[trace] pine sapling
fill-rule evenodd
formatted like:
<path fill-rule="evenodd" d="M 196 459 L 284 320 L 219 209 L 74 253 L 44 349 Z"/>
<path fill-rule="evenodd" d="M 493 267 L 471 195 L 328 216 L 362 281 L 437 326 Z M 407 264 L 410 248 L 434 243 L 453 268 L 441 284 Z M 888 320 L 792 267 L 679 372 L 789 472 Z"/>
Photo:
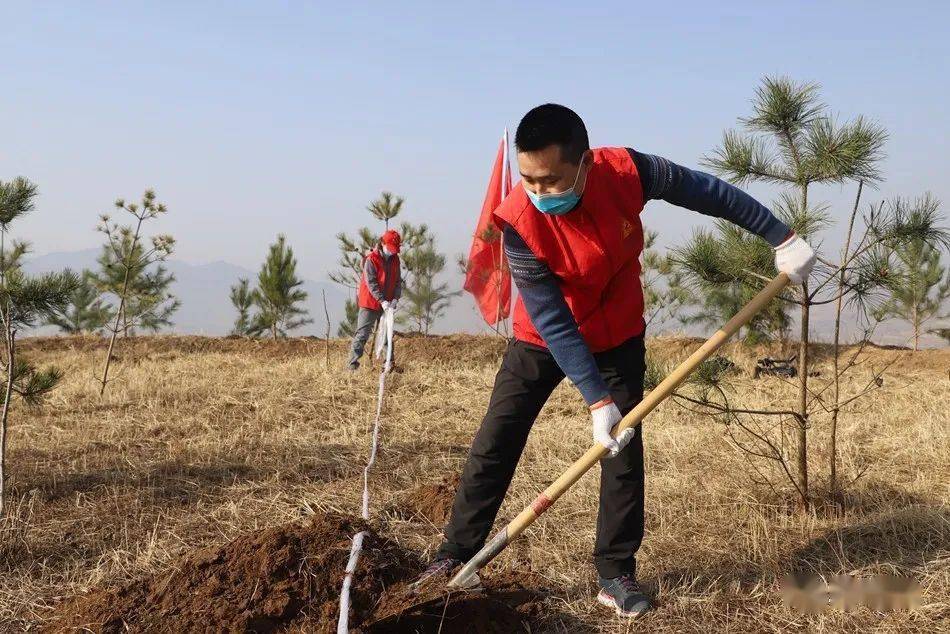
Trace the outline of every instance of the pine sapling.
<path fill-rule="evenodd" d="M 291 248 L 287 245 L 285 236 L 279 234 L 277 242 L 271 245 L 266 259 L 258 275 L 258 283 L 253 295 L 254 303 L 257 309 L 251 328 L 253 334 L 269 332 L 274 339 L 286 335 L 288 331 L 313 322 L 308 316 L 308 311 L 300 305 L 308 298 L 308 293 L 302 289 L 303 281 L 296 276 L 296 261 Z"/>
<path fill-rule="evenodd" d="M 108 215 L 101 216 L 98 230 L 107 238 L 100 261 L 102 269 L 95 279 L 101 290 L 114 294 L 118 299 L 113 322 L 110 328 L 110 339 L 101 377 L 99 395 L 103 395 L 109 380 L 109 374 L 117 338 L 120 333 L 128 335 L 138 325 L 152 330 L 170 323 L 169 318 L 181 303 L 166 291 L 173 279 L 158 263 L 162 262 L 173 252 L 174 240 L 169 234 L 152 236 L 149 247 L 145 245 L 142 233 L 144 222 L 156 219 L 167 212 L 165 204 L 157 202 L 154 190 L 146 190 L 140 204 L 128 203 L 122 199 L 115 201 L 115 207 L 134 217 L 133 225 L 124 226 L 112 222 Z"/>
<path fill-rule="evenodd" d="M 11 404 L 14 397 L 19 397 L 28 405 L 35 405 L 56 386 L 63 376 L 59 369 L 52 367 L 41 370 L 32 365 L 17 351 L 16 338 L 20 329 L 33 327 L 47 320 L 53 313 L 65 310 L 71 296 L 80 285 L 80 278 L 69 270 L 35 277 L 24 275 L 21 266 L 23 257 L 28 251 L 27 243 L 14 241 L 8 248 L 7 237 L 12 221 L 33 211 L 37 187 L 25 178 L 17 178 L 9 182 L 0 182 L 0 325 L 2 329 L 2 361 L 5 372 L 2 403 L 0 407 L 0 516 L 4 513 L 6 486 L 6 451 Z"/>
<path fill-rule="evenodd" d="M 231 334 L 243 336 L 247 336 L 252 334 L 252 320 L 251 311 L 255 302 L 255 290 L 251 289 L 249 285 L 249 281 L 245 278 L 241 278 L 237 285 L 231 287 L 230 292 L 230 299 L 238 314 L 231 332 Z"/>
<path fill-rule="evenodd" d="M 923 239 L 917 238 L 897 245 L 888 259 L 887 266 L 889 274 L 887 284 L 891 297 L 880 309 L 880 317 L 885 318 L 896 318 L 908 322 L 912 329 L 914 350 L 919 350 L 920 338 L 927 323 L 933 319 L 939 319 L 949 315 L 940 313 L 946 301 L 950 296 L 950 272 L 941 262 L 941 249 Z M 928 194 L 915 201 L 898 200 L 891 204 L 907 207 L 910 214 L 920 214 L 931 208 L 936 211 L 940 203 Z"/>
<path fill-rule="evenodd" d="M 100 333 L 107 324 L 112 313 L 112 307 L 104 301 L 100 292 L 97 288 L 90 271 L 85 270 L 80 277 L 80 284 L 70 297 L 68 305 L 63 310 L 52 313 L 47 320 L 47 324 L 58 327 L 63 333 L 74 335 Z"/>
<path fill-rule="evenodd" d="M 835 368 L 835 376 L 818 387 L 810 386 L 810 317 L 813 306 L 850 304 L 866 325 L 864 341 L 873 329 L 875 309 L 887 286 L 880 256 L 913 239 L 936 245 L 946 244 L 948 237 L 933 209 L 916 216 L 897 205 L 872 207 L 859 230 L 854 224 L 863 187 L 882 179 L 878 169 L 887 132 L 861 117 L 839 124 L 819 101 L 817 85 L 799 84 L 787 79 L 766 78 L 755 94 L 752 117 L 741 119 L 747 133 L 727 132 L 720 147 L 705 163 L 737 184 L 761 181 L 786 188 L 773 208 L 800 236 L 821 247 L 817 237 L 833 221 L 828 207 L 808 200 L 811 185 L 857 183 L 858 190 L 841 261 L 832 262 L 819 255 L 819 264 L 804 285 L 784 295 L 780 300 L 799 307 L 798 398 L 794 408 L 753 413 L 720 399 L 716 405 L 702 406 L 735 420 L 736 416 L 773 416 L 793 422 L 797 438 L 794 483 L 802 508 L 810 505 L 807 438 L 809 427 L 820 413 L 838 411 L 880 385 L 880 374 L 875 375 L 866 387 L 849 396 L 842 396 L 837 386 L 841 375 L 853 368 L 860 349 Z M 730 283 L 757 289 L 775 273 L 767 247 L 732 248 L 728 241 L 700 231 L 677 255 L 692 283 L 703 293 Z M 750 455 L 771 454 L 771 447 L 755 454 L 755 447 L 768 441 L 767 435 L 753 429 L 746 432 L 753 440 Z M 832 444 L 829 459 L 832 491 L 837 489 L 836 448 Z M 831 426 L 836 429 L 837 417 L 834 413 Z M 842 353 L 836 344 L 836 357 Z"/>

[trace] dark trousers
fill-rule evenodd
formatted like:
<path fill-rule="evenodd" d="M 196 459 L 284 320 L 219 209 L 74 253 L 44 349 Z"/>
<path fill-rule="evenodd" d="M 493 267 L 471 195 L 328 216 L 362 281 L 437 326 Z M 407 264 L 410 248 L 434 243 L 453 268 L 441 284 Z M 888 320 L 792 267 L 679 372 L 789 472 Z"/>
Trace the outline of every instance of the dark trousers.
<path fill-rule="evenodd" d="M 438 556 L 468 560 L 484 545 L 510 483 L 534 421 L 551 393 L 565 376 L 547 349 L 512 339 L 509 344 L 495 382 L 487 412 L 473 442 L 454 501 L 452 512 Z M 635 554 L 642 541 L 644 526 L 644 481 L 642 436 L 639 425 L 635 436 L 618 456 L 601 461 L 600 498 L 593 563 L 601 577 L 609 578 L 635 572 Z M 645 362 L 643 336 L 631 339 L 617 347 L 594 356 L 613 399 L 625 415 L 642 399 Z M 581 414 L 577 423 L 589 425 L 589 416 Z M 587 449 L 586 445 L 577 447 L 579 456 Z"/>

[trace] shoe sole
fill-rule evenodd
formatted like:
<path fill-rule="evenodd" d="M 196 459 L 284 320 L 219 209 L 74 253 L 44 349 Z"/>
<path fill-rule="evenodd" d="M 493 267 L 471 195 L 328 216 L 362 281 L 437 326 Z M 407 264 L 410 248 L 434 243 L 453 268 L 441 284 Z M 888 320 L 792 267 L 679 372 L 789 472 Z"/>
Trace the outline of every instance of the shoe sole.
<path fill-rule="evenodd" d="M 613 608 L 617 616 L 628 619 L 635 619 L 644 614 L 647 610 L 636 612 L 627 612 L 621 609 L 612 597 L 603 590 L 601 590 L 597 596 L 597 602 L 606 607 Z"/>

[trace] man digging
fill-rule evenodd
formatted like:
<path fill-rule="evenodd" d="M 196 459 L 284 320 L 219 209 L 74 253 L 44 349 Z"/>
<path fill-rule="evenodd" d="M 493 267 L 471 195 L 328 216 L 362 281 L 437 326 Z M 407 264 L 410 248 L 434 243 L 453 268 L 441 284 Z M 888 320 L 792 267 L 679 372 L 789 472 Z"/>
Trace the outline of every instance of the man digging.
<path fill-rule="evenodd" d="M 643 296 L 639 277 L 643 235 L 639 214 L 646 202 L 656 199 L 729 221 L 759 236 L 775 248 L 775 267 L 799 285 L 816 262 L 814 250 L 767 209 L 744 192 L 715 177 L 674 164 L 663 158 L 620 147 L 591 148 L 582 118 L 565 106 L 546 104 L 528 111 L 518 126 L 515 142 L 522 181 L 494 212 L 519 297 L 513 314 L 513 336 L 496 377 L 486 414 L 472 443 L 440 549 L 419 582 L 449 577 L 484 545 L 512 478 L 530 429 L 548 397 L 566 375 L 589 404 L 594 440 L 609 449 L 609 456 L 602 461 L 598 517 L 593 557 L 600 588 L 597 600 L 627 618 L 646 612 L 652 604 L 636 582 L 636 554 L 644 533 L 644 475 L 641 425 L 611 438 L 611 429 L 642 399 L 645 364 Z"/>
<path fill-rule="evenodd" d="M 362 273 L 358 289 L 358 300 L 359 311 L 347 369 L 353 371 L 358 370 L 365 346 L 375 326 L 386 309 L 395 310 L 402 291 L 401 268 L 399 256 L 401 237 L 395 230 L 387 230 L 382 236 L 379 243 L 364 259 Z M 391 371 L 397 370 L 393 365 Z"/>

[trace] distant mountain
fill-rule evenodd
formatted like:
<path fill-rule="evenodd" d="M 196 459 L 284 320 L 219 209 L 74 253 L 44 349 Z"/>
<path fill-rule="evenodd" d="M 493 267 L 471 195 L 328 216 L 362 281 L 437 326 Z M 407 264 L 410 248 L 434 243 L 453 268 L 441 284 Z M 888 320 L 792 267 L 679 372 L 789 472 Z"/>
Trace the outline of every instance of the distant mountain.
<path fill-rule="evenodd" d="M 236 314 L 229 297 L 231 287 L 243 276 L 254 282 L 257 272 L 222 261 L 205 264 L 191 264 L 176 260 L 169 260 L 164 265 L 176 278 L 171 292 L 181 300 L 181 306 L 173 317 L 174 325 L 172 330 L 179 333 L 213 335 L 225 335 L 231 330 Z M 333 335 L 344 314 L 344 305 L 347 294 L 344 289 L 332 283 L 304 280 L 304 288 L 308 293 L 307 308 L 314 323 L 294 331 L 294 334 L 323 336 L 327 328 L 321 293 L 325 290 Z M 27 272 L 37 274 L 69 268 L 75 271 L 97 268 L 96 259 L 99 254 L 98 248 L 73 252 L 58 252 L 32 258 L 23 266 Z"/>

